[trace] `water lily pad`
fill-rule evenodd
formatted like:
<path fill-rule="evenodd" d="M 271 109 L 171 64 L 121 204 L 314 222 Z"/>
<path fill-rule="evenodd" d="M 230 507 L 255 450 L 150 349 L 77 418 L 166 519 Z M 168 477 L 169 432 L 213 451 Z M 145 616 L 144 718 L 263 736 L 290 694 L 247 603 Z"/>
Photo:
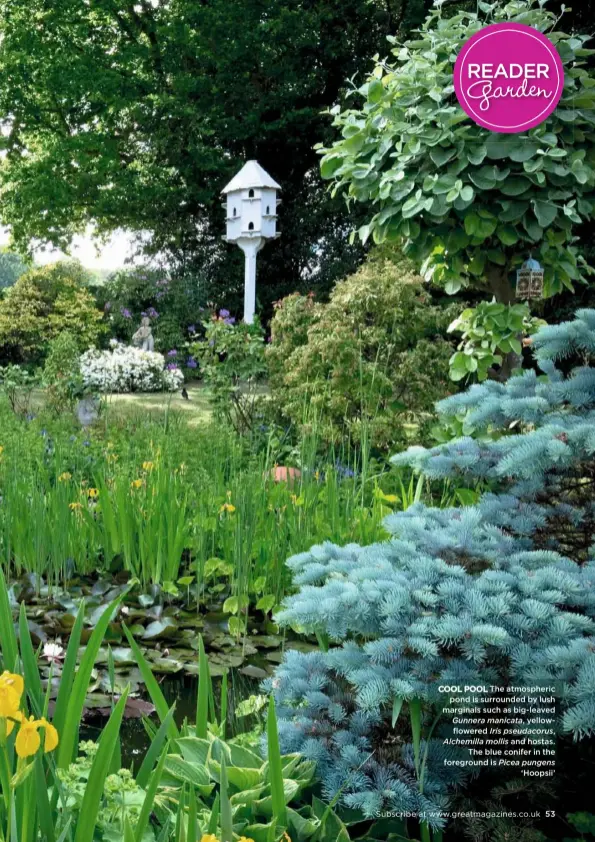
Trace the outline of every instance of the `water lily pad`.
<path fill-rule="evenodd" d="M 136 661 L 131 648 L 125 647 L 113 647 L 111 651 L 114 662 L 117 666 L 132 665 L 136 663 Z"/>
<path fill-rule="evenodd" d="M 306 641 L 296 640 L 298 641 L 290 641 L 285 644 L 285 649 L 289 649 L 296 650 L 303 653 L 307 653 L 318 650 L 317 645 Z"/>
<path fill-rule="evenodd" d="M 282 640 L 278 637 L 274 635 L 255 635 L 250 638 L 251 643 L 258 648 L 276 648 L 280 647 Z"/>
<path fill-rule="evenodd" d="M 157 658 L 152 661 L 152 668 L 154 672 L 169 674 L 174 674 L 181 671 L 184 665 L 179 661 L 172 658 L 162 657 L 164 658 Z"/>
<path fill-rule="evenodd" d="M 177 628 L 176 624 L 169 618 L 161 620 L 156 620 L 152 622 L 146 627 L 142 636 L 143 639 L 153 639 L 165 637 L 171 637 Z"/>
<path fill-rule="evenodd" d="M 283 651 L 270 651 L 266 653 L 266 659 L 272 662 L 279 664 L 283 661 L 284 655 Z"/>
<path fill-rule="evenodd" d="M 249 677 L 260 679 L 268 678 L 269 673 L 263 669 L 254 665 L 250 664 L 243 667 L 239 670 L 240 673 Z"/>
<path fill-rule="evenodd" d="M 220 664 L 225 667 L 236 667 L 241 665 L 244 661 L 244 656 L 240 653 L 222 652 L 224 653 L 209 653 L 208 656 L 209 664 Z"/>

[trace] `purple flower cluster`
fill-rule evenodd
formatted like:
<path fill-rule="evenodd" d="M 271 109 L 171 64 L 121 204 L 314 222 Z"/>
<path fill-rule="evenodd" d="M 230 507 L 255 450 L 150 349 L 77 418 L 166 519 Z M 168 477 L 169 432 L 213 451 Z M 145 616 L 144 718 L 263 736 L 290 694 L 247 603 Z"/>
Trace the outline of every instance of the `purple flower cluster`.
<path fill-rule="evenodd" d="M 225 324 L 230 325 L 235 324 L 236 319 L 230 316 L 230 312 L 226 309 L 221 309 L 219 312 L 219 318 L 223 320 Z"/>
<path fill-rule="evenodd" d="M 177 364 L 173 362 L 172 362 L 167 365 L 167 370 L 172 371 L 177 370 L 178 368 Z"/>
<path fill-rule="evenodd" d="M 158 318 L 159 314 L 157 310 L 153 307 L 149 307 L 147 310 L 142 312 L 141 315 L 144 317 L 148 317 L 154 319 Z"/>
<path fill-rule="evenodd" d="M 186 366 L 191 369 L 195 369 L 199 366 L 198 365 L 196 361 L 193 357 L 189 357 L 186 362 Z"/>
<path fill-rule="evenodd" d="M 176 349 L 172 349 L 167 352 L 167 356 L 170 357 L 176 357 L 177 355 L 177 351 Z"/>
<path fill-rule="evenodd" d="M 131 319 L 132 315 L 129 309 L 124 307 L 122 307 L 120 311 L 122 316 L 127 319 Z"/>
<path fill-rule="evenodd" d="M 338 476 L 344 478 L 351 478 L 355 477 L 355 472 L 349 466 L 343 465 L 338 459 L 335 463 L 335 469 Z"/>

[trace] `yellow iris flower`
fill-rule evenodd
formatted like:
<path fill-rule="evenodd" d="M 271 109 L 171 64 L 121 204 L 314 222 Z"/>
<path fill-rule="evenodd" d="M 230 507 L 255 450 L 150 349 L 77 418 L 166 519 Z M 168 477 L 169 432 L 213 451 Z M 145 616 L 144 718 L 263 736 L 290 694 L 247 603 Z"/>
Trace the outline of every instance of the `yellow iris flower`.
<path fill-rule="evenodd" d="M 57 747 L 59 740 L 56 728 L 43 717 L 37 720 L 32 716 L 27 720 L 20 709 L 21 700 L 24 690 L 24 681 L 22 676 L 5 671 L 0 677 L 0 717 L 6 719 L 6 736 L 10 735 L 16 724 L 20 724 L 15 743 L 16 754 L 22 759 L 34 755 L 39 749 L 41 744 L 40 727 L 44 732 L 44 749 L 46 753 L 52 751 Z"/>
<path fill-rule="evenodd" d="M 20 702 L 24 689 L 24 683 L 23 678 L 19 675 L 10 673 L 6 671 L 0 675 L 0 716 L 5 718 L 14 717 L 18 713 L 20 706 Z"/>
<path fill-rule="evenodd" d="M 41 744 L 41 740 L 38 729 L 43 728 L 45 736 L 44 745 L 44 752 L 47 753 L 54 750 L 57 746 L 59 741 L 57 729 L 44 718 L 37 720 L 32 716 L 27 720 L 23 718 L 16 738 L 15 747 L 17 755 L 21 758 L 26 758 L 37 753 Z"/>

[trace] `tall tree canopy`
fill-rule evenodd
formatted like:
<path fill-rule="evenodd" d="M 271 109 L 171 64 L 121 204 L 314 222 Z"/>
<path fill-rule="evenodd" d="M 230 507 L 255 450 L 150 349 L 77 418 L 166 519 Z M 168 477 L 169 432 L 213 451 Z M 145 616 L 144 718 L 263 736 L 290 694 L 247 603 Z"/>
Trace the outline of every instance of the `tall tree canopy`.
<path fill-rule="evenodd" d="M 164 252 L 185 267 L 207 266 L 231 285 L 241 280 L 241 256 L 221 244 L 223 220 L 219 191 L 245 158 L 257 158 L 283 186 L 282 240 L 264 250 L 259 266 L 262 291 L 270 281 L 277 295 L 303 282 L 326 285 L 354 265 L 362 251 L 344 248 L 346 223 L 343 208 L 323 193 L 312 146 L 325 137 L 329 124 L 322 111 L 336 102 L 346 79 L 366 69 L 374 52 L 387 53 L 386 35 L 401 25 L 417 25 L 429 0 L 408 0 L 372 4 L 364 0 L 204 0 L 0 0 L 0 112 L 6 125 L 6 157 L 0 170 L 3 222 L 10 225 L 16 242 L 27 245 L 39 239 L 64 248 L 74 231 L 93 221 L 101 233 L 124 227 L 149 234 L 151 252 Z"/>

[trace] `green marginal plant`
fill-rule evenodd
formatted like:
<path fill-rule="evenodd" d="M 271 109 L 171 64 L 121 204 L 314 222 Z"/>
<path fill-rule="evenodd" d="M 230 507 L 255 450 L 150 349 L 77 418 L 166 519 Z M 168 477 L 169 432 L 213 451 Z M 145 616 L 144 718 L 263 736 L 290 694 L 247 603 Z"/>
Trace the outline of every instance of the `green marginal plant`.
<path fill-rule="evenodd" d="M 5 670 L 13 672 L 17 662 L 18 648 L 16 635 L 12 615 L 12 610 L 5 578 L 0 569 L 0 651 L 2 655 L 2 663 Z"/>
<path fill-rule="evenodd" d="M 199 635 L 199 647 L 198 651 L 199 673 L 199 681 L 197 695 L 195 734 L 198 738 L 207 739 L 209 712 L 209 697 L 211 688 L 210 673 L 207 656 L 206 655 L 202 635 Z"/>
<path fill-rule="evenodd" d="M 100 739 L 97 753 L 92 764 L 81 808 L 81 819 L 78 823 L 75 835 L 74 842 L 93 842 L 96 819 L 100 807 L 104 784 L 111 766 L 113 756 L 119 736 L 119 731 L 128 694 L 126 690 L 116 705 L 106 726 L 103 730 Z"/>
<path fill-rule="evenodd" d="M 49 842 L 93 842 L 105 780 L 119 749 L 119 733 L 128 691 L 124 691 L 102 733 L 99 748 L 90 768 L 79 815 L 72 814 L 60 777 L 70 763 L 69 759 L 77 753 L 79 724 L 94 662 L 108 624 L 120 601 L 118 597 L 104 612 L 89 639 L 78 669 L 76 665 L 84 607 L 82 602 L 71 634 L 65 660 L 62 682 L 56 705 L 53 723 L 59 738 L 56 761 L 51 753 L 36 752 L 33 760 L 20 762 L 16 775 L 11 780 L 10 765 L 14 759 L 14 735 L 7 739 L 5 718 L 0 717 L 0 784 L 4 796 L 0 801 L 0 824 L 8 822 L 9 832 L 0 837 L 5 842 L 34 842 L 43 837 Z M 52 683 L 50 679 L 44 693 L 23 605 L 19 614 L 20 660 L 15 638 L 6 583 L 0 573 L 0 607 L 9 609 L 2 617 L 4 624 L 0 638 L 0 653 L 4 669 L 10 662 L 12 671 L 24 674 L 24 684 L 30 712 L 38 719 L 47 715 Z M 44 730 L 43 741 L 48 738 Z"/>
<path fill-rule="evenodd" d="M 123 598 L 123 594 L 115 599 L 105 610 L 93 631 L 82 656 L 74 677 L 66 705 L 64 720 L 68 725 L 61 738 L 58 754 L 57 764 L 59 768 L 66 768 L 76 755 L 78 724 L 81 720 L 83 710 L 88 690 L 89 682 L 98 652 L 103 642 L 107 628 L 118 610 Z"/>
<path fill-rule="evenodd" d="M 123 629 L 145 683 L 146 688 L 162 723 L 169 722 L 167 732 L 173 741 L 179 736 L 179 732 L 172 715 L 170 706 L 167 703 L 159 685 L 153 674 L 150 666 L 139 647 L 129 629 L 123 623 Z"/>
<path fill-rule="evenodd" d="M 150 745 L 145 755 L 141 765 L 136 775 L 136 780 L 139 786 L 145 788 L 153 772 L 154 767 L 164 746 L 167 747 L 170 727 L 175 711 L 175 704 L 170 709 L 157 730 L 152 736 Z"/>
<path fill-rule="evenodd" d="M 162 751 L 157 764 L 152 770 L 149 777 L 145 798 L 140 814 L 138 818 L 134 837 L 136 842 L 142 842 L 143 836 L 148 825 L 151 817 L 154 802 L 161 780 L 164 768 L 168 750 L 168 745 L 166 744 Z M 139 777 L 137 774 L 137 783 L 139 783 Z M 194 835 L 193 839 L 198 838 Z"/>
<path fill-rule="evenodd" d="M 375 500 L 361 464 L 334 465 L 339 457 L 333 450 L 321 455 L 315 443 L 300 443 L 291 459 L 299 473 L 296 482 L 275 481 L 273 473 L 277 455 L 273 448 L 254 452 L 233 433 L 213 424 L 196 430 L 176 421 L 167 435 L 151 417 L 112 418 L 93 431 L 73 432 L 71 419 L 48 417 L 27 422 L 16 419 L 0 399 L 0 486 L 3 503 L 0 507 L 0 567 L 10 584 L 25 574 L 34 574 L 35 587 L 60 587 L 78 575 L 108 577 L 124 571 L 144 589 L 160 584 L 161 593 L 175 602 L 228 602 L 232 631 L 237 637 L 243 636 L 247 610 L 261 621 L 281 602 L 292 581 L 283 561 L 287 556 L 326 540 L 364 541 L 382 535 L 382 508 Z"/>
<path fill-rule="evenodd" d="M 233 842 L 233 820 L 231 803 L 229 799 L 227 774 L 225 753 L 222 753 L 220 763 L 220 814 L 221 836 L 221 842 Z"/>

